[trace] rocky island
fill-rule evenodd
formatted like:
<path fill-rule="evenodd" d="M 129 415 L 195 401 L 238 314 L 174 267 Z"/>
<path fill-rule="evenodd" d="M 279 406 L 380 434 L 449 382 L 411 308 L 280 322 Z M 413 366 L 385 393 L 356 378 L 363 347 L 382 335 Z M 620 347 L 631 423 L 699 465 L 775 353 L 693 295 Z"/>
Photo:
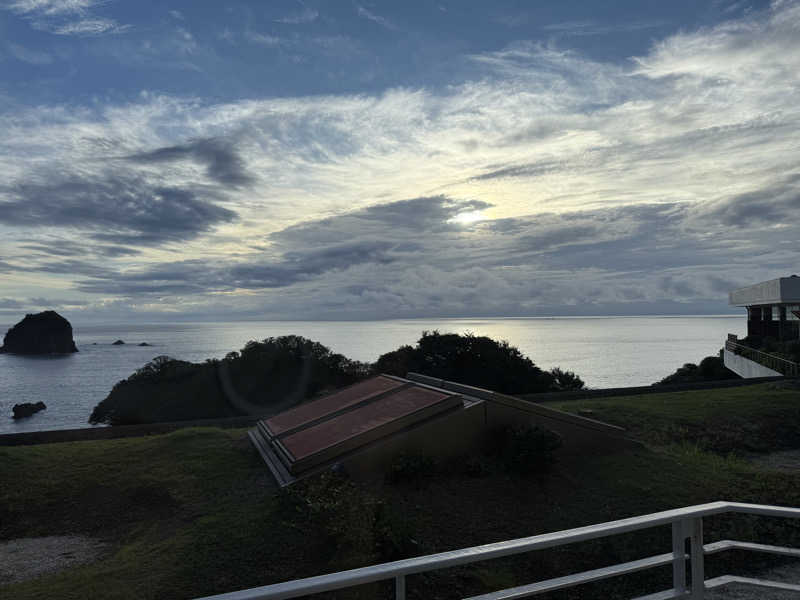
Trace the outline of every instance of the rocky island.
<path fill-rule="evenodd" d="M 64 354 L 78 352 L 73 337 L 72 327 L 69 321 L 54 311 L 45 311 L 40 313 L 27 315 L 6 333 L 0 352 L 31 355 Z"/>

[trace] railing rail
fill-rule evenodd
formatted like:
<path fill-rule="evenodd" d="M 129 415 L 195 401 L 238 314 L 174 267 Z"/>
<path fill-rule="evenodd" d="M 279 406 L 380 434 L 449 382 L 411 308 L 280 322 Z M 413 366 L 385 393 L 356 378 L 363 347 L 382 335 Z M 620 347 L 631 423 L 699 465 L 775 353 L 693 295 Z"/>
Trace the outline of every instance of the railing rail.
<path fill-rule="evenodd" d="M 786 376 L 800 376 L 800 364 L 788 360 L 778 356 L 757 350 L 736 342 L 729 338 L 725 344 L 725 349 L 735 354 L 742 356 L 780 373 Z"/>
<path fill-rule="evenodd" d="M 523 553 L 670 524 L 672 528 L 672 551 L 665 554 L 481 595 L 467 600 L 494 600 L 520 598 L 671 563 L 673 570 L 673 588 L 650 596 L 641 596 L 640 600 L 662 598 L 681 598 L 702 599 L 706 589 L 745 580 L 732 575 L 706 581 L 704 574 L 704 555 L 731 549 L 766 552 L 788 556 L 800 557 L 800 550 L 789 548 L 728 540 L 703 545 L 703 517 L 725 513 L 742 513 L 775 517 L 800 518 L 800 508 L 796 508 L 726 502 L 714 502 L 556 532 L 413 558 L 207 597 L 201 600 L 277 600 L 330 591 L 385 580 L 395 580 L 395 599 L 406 600 L 406 576 Z M 746 584 L 800 591 L 800 585 L 747 579 Z M 688 558 L 690 565 L 688 582 L 686 564 Z M 688 557 L 686 553 L 687 541 L 689 545 Z"/>

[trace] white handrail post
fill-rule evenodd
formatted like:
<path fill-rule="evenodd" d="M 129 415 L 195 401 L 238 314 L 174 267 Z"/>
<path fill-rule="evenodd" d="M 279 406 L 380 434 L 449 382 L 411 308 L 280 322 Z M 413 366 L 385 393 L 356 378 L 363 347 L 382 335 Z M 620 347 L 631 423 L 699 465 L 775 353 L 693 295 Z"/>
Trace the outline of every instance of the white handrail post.
<path fill-rule="evenodd" d="M 705 595 L 704 551 L 703 536 L 703 522 L 702 517 L 697 517 L 691 520 L 690 552 L 691 570 L 691 600 L 702 600 Z"/>
<path fill-rule="evenodd" d="M 672 545 L 673 559 L 672 563 L 673 575 L 673 590 L 677 593 L 681 593 L 686 592 L 686 560 L 685 556 L 686 546 L 685 541 L 687 537 L 685 523 L 687 522 L 683 520 L 677 520 L 672 522 Z"/>
<path fill-rule="evenodd" d="M 396 600 L 406 600 L 406 586 L 405 575 L 398 575 L 395 579 L 395 596 Z"/>

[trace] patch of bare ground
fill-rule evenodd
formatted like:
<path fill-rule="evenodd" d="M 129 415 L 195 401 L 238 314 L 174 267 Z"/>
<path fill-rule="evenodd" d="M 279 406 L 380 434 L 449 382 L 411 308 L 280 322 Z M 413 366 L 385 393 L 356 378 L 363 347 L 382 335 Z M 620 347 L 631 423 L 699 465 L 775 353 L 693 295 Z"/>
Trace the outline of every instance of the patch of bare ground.
<path fill-rule="evenodd" d="M 800 449 L 789 450 L 749 456 L 749 458 L 752 463 L 762 468 L 779 470 L 800 472 Z"/>
<path fill-rule="evenodd" d="M 0 542 L 0 585 L 16 583 L 77 566 L 94 562 L 106 551 L 108 545 L 96 539 L 80 536 L 48 536 L 46 537 L 21 538 Z"/>

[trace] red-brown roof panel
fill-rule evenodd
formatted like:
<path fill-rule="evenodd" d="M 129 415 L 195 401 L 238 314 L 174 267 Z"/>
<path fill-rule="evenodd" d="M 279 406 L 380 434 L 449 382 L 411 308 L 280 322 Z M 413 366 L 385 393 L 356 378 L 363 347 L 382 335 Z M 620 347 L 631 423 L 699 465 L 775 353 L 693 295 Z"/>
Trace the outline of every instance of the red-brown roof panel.
<path fill-rule="evenodd" d="M 305 403 L 276 415 L 266 420 L 265 423 L 273 435 L 278 435 L 304 425 L 367 401 L 391 390 L 400 388 L 407 383 L 382 376 L 378 376 L 353 385 L 325 397 Z"/>
<path fill-rule="evenodd" d="M 462 401 L 459 395 L 443 393 L 419 387 L 408 387 L 330 419 L 287 435 L 280 442 L 288 452 L 295 463 L 304 462 L 306 466 L 296 465 L 302 469 L 325 461 L 337 455 L 399 430 L 447 409 L 460 405 Z"/>

